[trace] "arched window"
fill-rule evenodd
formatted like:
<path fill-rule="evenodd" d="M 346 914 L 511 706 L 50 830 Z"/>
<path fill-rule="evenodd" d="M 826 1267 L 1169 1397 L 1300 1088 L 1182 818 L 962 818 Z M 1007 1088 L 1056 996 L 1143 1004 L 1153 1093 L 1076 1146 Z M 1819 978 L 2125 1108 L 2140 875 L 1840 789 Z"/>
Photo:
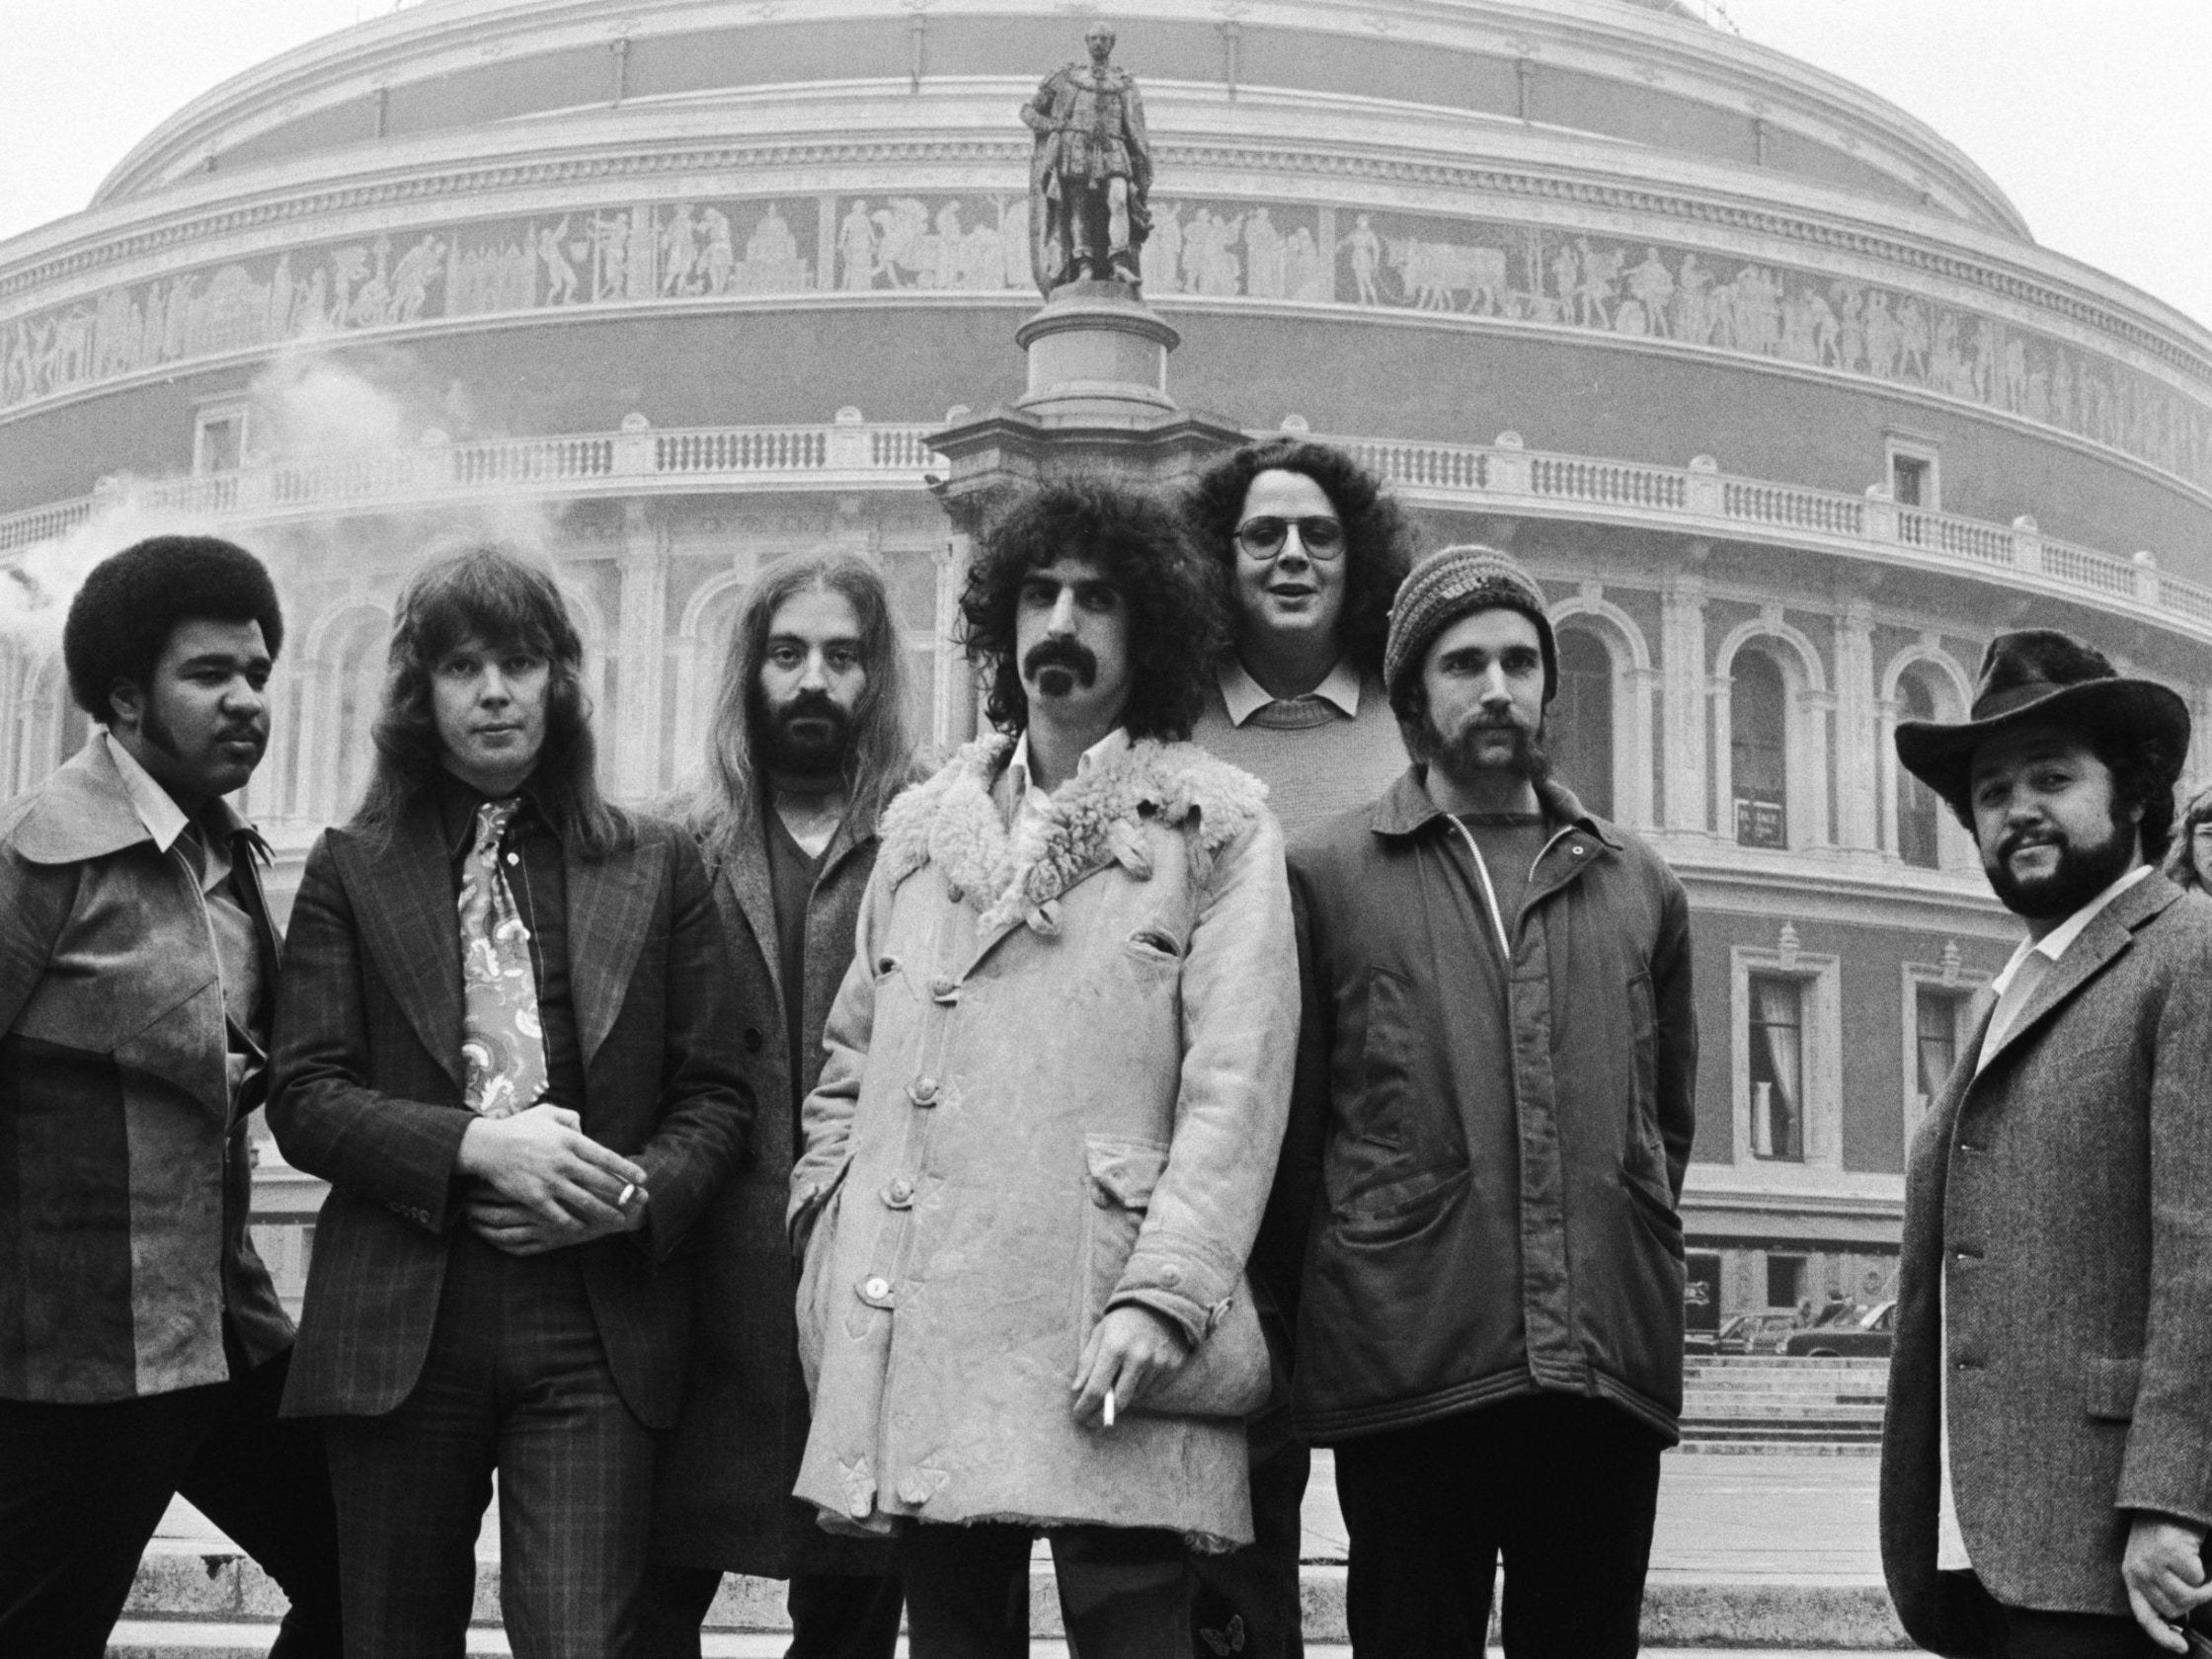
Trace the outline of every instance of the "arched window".
<path fill-rule="evenodd" d="M 1899 855 L 1906 864 L 1933 869 L 1939 866 L 1938 831 L 1943 806 L 1935 793 L 1900 765 L 1897 771 L 1897 842 Z M 1937 713 L 1932 692 L 1920 674 L 1907 672 L 1898 680 L 1898 716 L 1900 721 L 1934 721 Z"/>
<path fill-rule="evenodd" d="M 1729 712 L 1731 727 L 1731 766 L 1736 841 L 1747 846 L 1786 847 L 1788 828 L 1785 811 L 1787 775 L 1785 686 L 1779 668 L 1763 652 L 1747 649 L 1735 657 Z"/>
<path fill-rule="evenodd" d="M 1584 628 L 1568 628 L 1557 635 L 1558 687 L 1547 716 L 1547 739 L 1557 775 L 1594 815 L 1609 819 L 1615 816 L 1614 787 L 1615 747 L 1613 662 L 1606 645 Z"/>

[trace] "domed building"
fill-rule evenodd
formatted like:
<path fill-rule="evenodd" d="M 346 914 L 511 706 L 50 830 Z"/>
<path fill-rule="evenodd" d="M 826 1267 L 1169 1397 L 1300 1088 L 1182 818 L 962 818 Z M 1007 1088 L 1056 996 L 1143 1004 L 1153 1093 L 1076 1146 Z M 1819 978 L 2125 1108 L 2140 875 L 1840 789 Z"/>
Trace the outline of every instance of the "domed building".
<path fill-rule="evenodd" d="M 1431 541 L 1487 539 L 1524 557 L 1553 596 L 1564 685 L 1552 719 L 1560 770 L 1592 806 L 1650 837 L 1691 889 L 1703 1044 L 1699 1129 L 1685 1201 L 1694 1320 L 1877 1289 L 1895 1255 L 1905 1136 L 1957 1051 L 1969 997 L 2006 959 L 2016 928 L 1989 898 L 1967 838 L 1891 758 L 1897 720 L 1960 714 L 1986 639 L 2027 621 L 2072 629 L 2212 709 L 2212 334 L 2142 292 L 2043 249 L 1987 175 L 1917 120 L 1845 82 L 1704 25 L 1684 6 L 1612 0 L 1128 0 L 1116 55 L 1142 82 L 1158 161 L 1144 292 L 1181 337 L 1167 383 L 1180 406 L 1253 433 L 1302 429 L 1353 447 L 1392 480 Z M 53 651 L 55 606 L 86 560 L 155 526 L 214 526 L 270 557 L 290 609 L 273 750 L 244 803 L 278 848 L 281 892 L 319 827 L 347 813 L 361 783 L 392 597 L 408 566 L 437 540 L 490 533 L 542 545 L 557 561 L 586 633 L 611 788 L 631 801 L 660 796 L 697 755 L 726 628 L 753 573 L 788 552 L 836 544 L 881 560 L 907 622 L 921 729 L 949 743 L 976 719 L 968 674 L 946 642 L 964 544 L 930 490 L 933 434 L 1023 393 L 1015 330 L 1033 312 L 1022 98 L 1079 47 L 1089 9 L 1011 0 L 431 0 L 289 52 L 193 102 L 150 133 L 80 212 L 0 247 L 0 781 L 30 784 L 83 740 Z"/>

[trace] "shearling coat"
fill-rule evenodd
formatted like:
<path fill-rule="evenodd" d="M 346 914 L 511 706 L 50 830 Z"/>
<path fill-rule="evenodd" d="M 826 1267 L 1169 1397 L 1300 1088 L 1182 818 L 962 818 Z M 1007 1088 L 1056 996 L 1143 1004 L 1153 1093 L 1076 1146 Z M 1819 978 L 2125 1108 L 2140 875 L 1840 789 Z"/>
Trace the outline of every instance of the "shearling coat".
<path fill-rule="evenodd" d="M 1987 1650 L 1950 1577 L 1937 1574 L 1938 1368 L 1946 1368 L 1953 1480 L 1961 1532 L 1978 1578 L 2003 1603 L 2038 1610 L 2128 1616 L 2119 1566 L 2133 1509 L 2212 1524 L 2212 905 L 2153 874 L 2113 899 L 2061 957 L 1978 1075 L 1985 1011 L 1955 1074 L 1916 1135 L 1908 1164 L 1897 1319 L 1881 1463 L 1880 1524 L 1885 1576 L 1907 1632 L 1926 1648 L 1962 1656 Z"/>
<path fill-rule="evenodd" d="M 800 1294 L 801 1354 L 818 1363 L 814 1421 L 797 1491 L 841 1525 L 886 1530 L 894 1517 L 1174 1529 L 1211 1547 L 1251 1539 L 1242 1421 L 1134 1409 L 1111 1432 L 1075 1420 L 1070 1389 L 1088 1333 L 1108 1307 L 1140 1304 L 1176 1322 L 1195 1346 L 1184 1372 L 1266 1370 L 1243 1274 L 1285 1124 L 1298 1015 L 1294 939 L 1280 834 L 1257 782 L 1191 746 L 1142 742 L 1056 791 L 1050 816 L 1007 834 L 1006 739 L 982 739 L 892 808 L 860 923 L 857 955 L 827 1027 L 827 1066 L 805 1109 L 806 1152 L 794 1173 L 794 1224 L 813 1227 Z"/>

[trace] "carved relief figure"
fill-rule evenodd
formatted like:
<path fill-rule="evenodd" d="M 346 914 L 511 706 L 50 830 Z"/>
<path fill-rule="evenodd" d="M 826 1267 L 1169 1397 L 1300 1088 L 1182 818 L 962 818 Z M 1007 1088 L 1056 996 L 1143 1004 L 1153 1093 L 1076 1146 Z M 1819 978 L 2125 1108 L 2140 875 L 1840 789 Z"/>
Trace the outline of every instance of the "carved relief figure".
<path fill-rule="evenodd" d="M 1355 227 L 1344 241 L 1349 253 L 1359 303 L 1382 304 L 1376 277 L 1383 253 L 1382 239 L 1372 226 L 1372 214 L 1363 212 L 1357 216 Z"/>
<path fill-rule="evenodd" d="M 841 286 L 846 291 L 865 291 L 873 287 L 878 271 L 877 234 L 865 198 L 856 198 L 839 223 L 836 240 L 841 273 Z"/>
<path fill-rule="evenodd" d="M 1057 287 L 1079 278 L 1141 281 L 1141 249 L 1150 230 L 1147 208 L 1153 166 L 1140 93 L 1133 77 L 1109 61 L 1117 38 L 1111 26 L 1095 21 L 1085 33 L 1089 64 L 1069 63 L 1046 78 L 1020 114 L 1035 135 L 1030 194 L 1037 284 L 1048 299 Z"/>
<path fill-rule="evenodd" d="M 539 230 L 536 241 L 536 257 L 543 266 L 547 285 L 546 302 L 550 304 L 568 304 L 576 298 L 579 285 L 578 274 L 564 252 L 570 225 L 570 217 L 564 216 L 555 227 Z"/>

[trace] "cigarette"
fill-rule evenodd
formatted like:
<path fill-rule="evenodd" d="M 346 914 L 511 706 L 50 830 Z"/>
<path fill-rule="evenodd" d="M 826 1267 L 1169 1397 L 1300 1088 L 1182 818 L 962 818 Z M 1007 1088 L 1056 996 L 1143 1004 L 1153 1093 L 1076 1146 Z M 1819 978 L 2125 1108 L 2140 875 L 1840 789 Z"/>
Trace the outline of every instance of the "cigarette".
<path fill-rule="evenodd" d="M 625 1183 L 616 1201 L 616 1209 L 626 1208 L 629 1203 L 639 1190 L 635 1183 Z"/>
<path fill-rule="evenodd" d="M 1111 1430 L 1116 1424 L 1116 1391 L 1110 1388 L 1104 1400 L 1103 1417 L 1103 1426 Z"/>

